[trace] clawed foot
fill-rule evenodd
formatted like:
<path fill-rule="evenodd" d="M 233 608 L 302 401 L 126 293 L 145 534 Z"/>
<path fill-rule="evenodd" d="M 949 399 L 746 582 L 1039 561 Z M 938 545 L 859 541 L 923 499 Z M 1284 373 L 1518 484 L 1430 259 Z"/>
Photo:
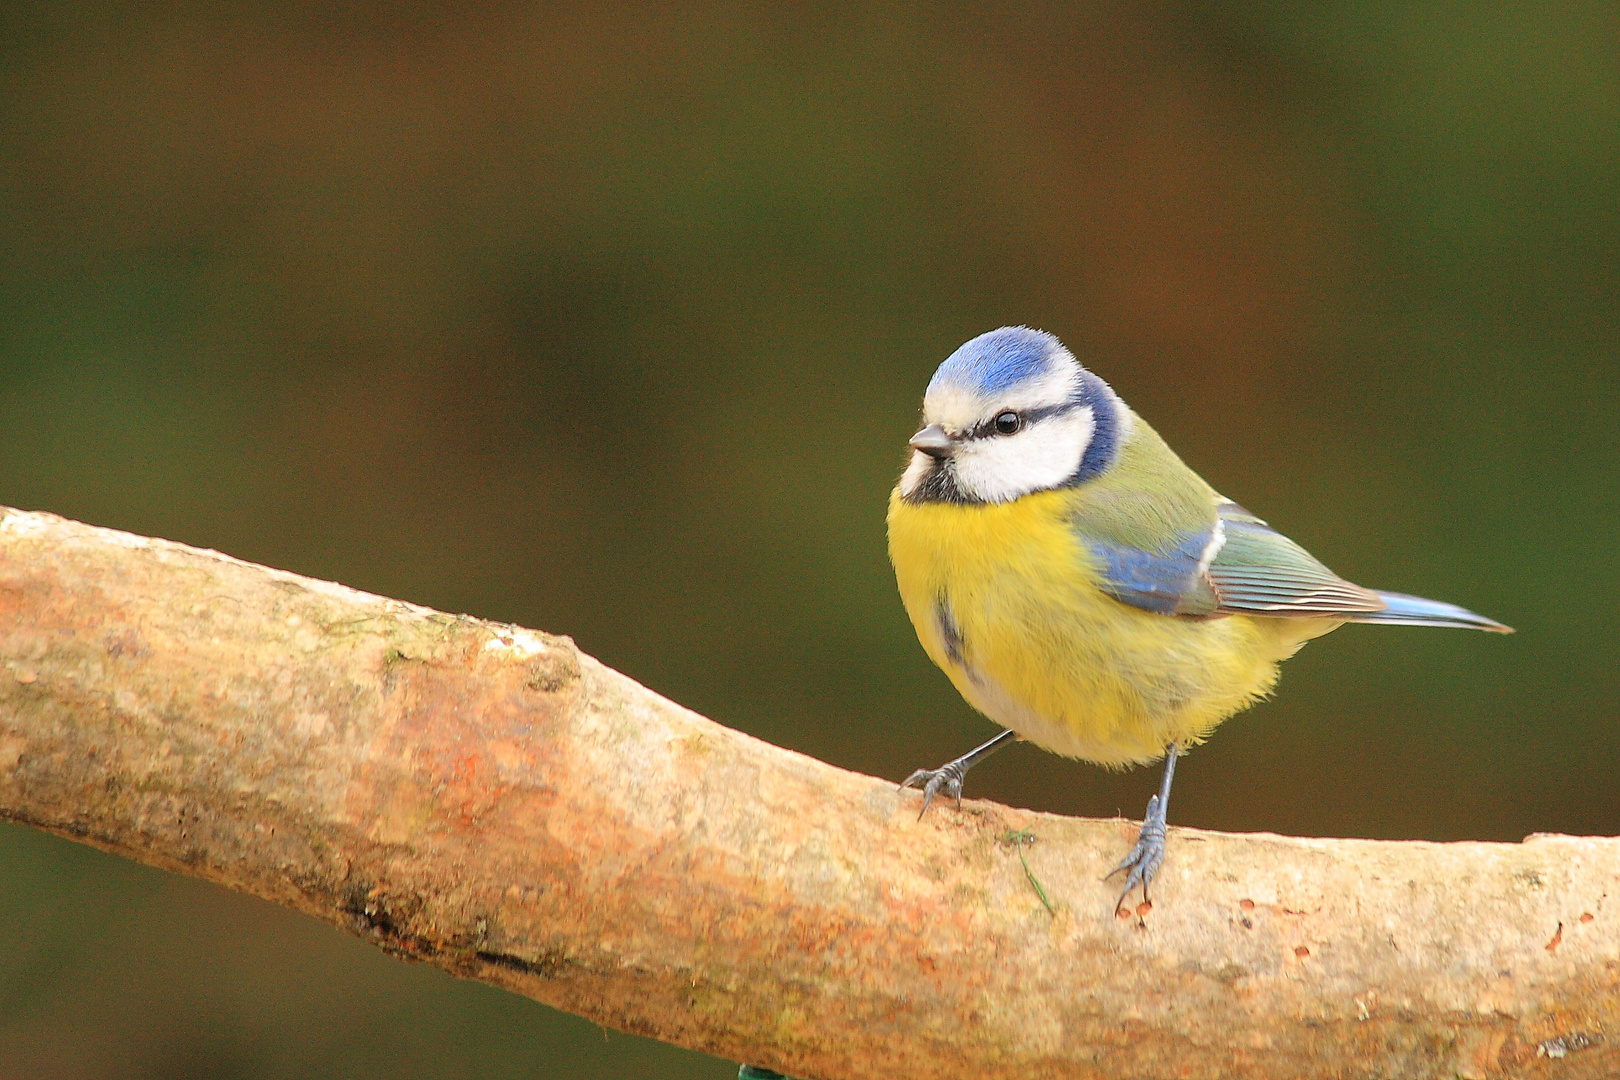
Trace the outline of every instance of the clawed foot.
<path fill-rule="evenodd" d="M 1149 801 L 1146 814 L 1135 846 L 1122 862 L 1106 875 L 1105 880 L 1128 870 L 1125 886 L 1116 904 L 1115 913 L 1119 912 L 1131 890 L 1140 884 L 1144 901 L 1148 900 L 1148 886 L 1164 859 L 1166 832 L 1165 811 L 1159 795 L 1154 795 Z"/>
<path fill-rule="evenodd" d="M 962 798 L 962 780 L 968 770 L 1001 747 L 1020 738 L 1012 730 L 1004 730 L 981 746 L 937 769 L 918 769 L 900 784 L 900 788 L 917 787 L 922 789 L 924 797 L 919 819 L 925 814 L 935 795 L 942 791 L 954 799 L 960 808 Z"/>
<path fill-rule="evenodd" d="M 967 770 L 959 759 L 937 769 L 917 769 L 900 784 L 901 790 L 915 786 L 923 791 L 923 802 L 919 817 L 920 821 L 936 795 L 942 791 L 960 807 L 962 800 L 962 780 Z"/>

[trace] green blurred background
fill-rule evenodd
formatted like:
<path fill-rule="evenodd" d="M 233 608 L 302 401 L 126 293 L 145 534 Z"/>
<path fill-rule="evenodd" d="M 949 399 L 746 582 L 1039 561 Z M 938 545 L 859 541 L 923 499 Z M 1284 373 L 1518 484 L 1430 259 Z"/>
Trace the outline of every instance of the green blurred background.
<path fill-rule="evenodd" d="M 0 502 L 186 542 L 425 604 L 567 633 L 597 657 L 716 719 L 840 765 L 896 779 L 990 735 L 916 646 L 885 563 L 883 511 L 931 369 L 967 336 L 1017 321 L 1056 331 L 1217 487 L 1267 517 L 1354 581 L 1458 601 L 1519 627 L 1516 637 L 1350 626 L 1287 664 L 1279 698 L 1236 719 L 1184 763 L 1172 820 L 1201 827 L 1327 835 L 1515 840 L 1532 831 L 1617 833 L 1617 314 L 1620 310 L 1620 11 L 1608 3 L 1119 3 L 846 8 L 721 3 L 639 14 L 586 5 L 11 3 L 0 9 Z M 391 960 L 324 924 L 12 826 L 0 827 L 0 1077 L 730 1077 L 736 1066 L 601 1029 L 490 988 Z M 1069 814 L 1140 814 L 1157 772 L 1116 775 L 1018 747 L 974 772 L 971 794 Z"/>

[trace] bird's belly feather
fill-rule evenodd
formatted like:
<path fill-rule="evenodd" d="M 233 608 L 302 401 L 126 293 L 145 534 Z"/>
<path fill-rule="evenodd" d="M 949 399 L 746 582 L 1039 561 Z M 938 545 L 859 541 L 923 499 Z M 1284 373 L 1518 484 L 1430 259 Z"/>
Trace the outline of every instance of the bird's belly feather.
<path fill-rule="evenodd" d="M 1333 624 L 1241 616 L 1201 620 L 1152 613 L 1122 603 L 1099 590 L 1096 563 L 1069 527 L 1068 492 L 1052 490 L 996 505 L 908 504 L 894 497 L 889 512 L 890 551 L 904 603 L 926 651 L 976 709 L 1052 752 L 1120 767 L 1161 757 L 1167 744 L 1197 742 L 1228 716 L 1267 693 L 1277 678 L 1277 662 Z"/>

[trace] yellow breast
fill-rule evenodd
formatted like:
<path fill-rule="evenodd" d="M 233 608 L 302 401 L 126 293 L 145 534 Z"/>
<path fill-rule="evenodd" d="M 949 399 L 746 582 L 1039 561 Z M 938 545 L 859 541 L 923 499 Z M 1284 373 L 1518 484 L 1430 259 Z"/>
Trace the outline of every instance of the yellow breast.
<path fill-rule="evenodd" d="M 1230 617 L 1200 620 L 1155 614 L 1125 604 L 1097 589 L 1098 565 L 1070 527 L 1072 490 L 1053 490 L 994 505 L 911 504 L 892 494 L 888 517 L 890 551 L 903 601 L 924 648 L 972 706 L 1052 752 L 1114 766 L 1155 760 L 1169 743 L 1197 742 L 1228 716 L 1265 694 L 1277 679 L 1277 662 L 1293 653 L 1303 641 L 1332 629 L 1332 621 Z"/>

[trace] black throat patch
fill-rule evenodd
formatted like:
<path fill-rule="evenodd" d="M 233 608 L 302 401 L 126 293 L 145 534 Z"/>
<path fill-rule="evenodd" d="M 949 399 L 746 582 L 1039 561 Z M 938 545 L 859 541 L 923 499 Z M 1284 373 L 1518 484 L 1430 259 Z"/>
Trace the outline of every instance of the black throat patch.
<path fill-rule="evenodd" d="M 953 462 L 948 459 L 935 459 L 923 479 L 908 493 L 901 494 L 904 502 L 915 504 L 938 503 L 943 502 L 959 504 L 975 504 L 983 502 L 966 494 L 957 484 Z"/>

